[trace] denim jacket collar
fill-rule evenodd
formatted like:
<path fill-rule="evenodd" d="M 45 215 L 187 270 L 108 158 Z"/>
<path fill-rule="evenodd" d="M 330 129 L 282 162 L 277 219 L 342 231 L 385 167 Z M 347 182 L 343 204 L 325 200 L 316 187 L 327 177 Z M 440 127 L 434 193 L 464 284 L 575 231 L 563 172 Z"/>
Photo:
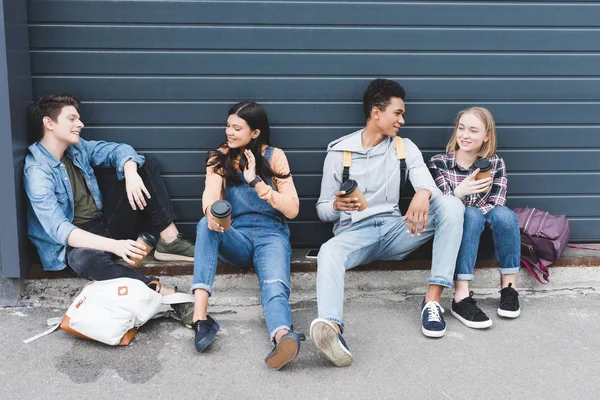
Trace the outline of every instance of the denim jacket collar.
<path fill-rule="evenodd" d="M 44 160 L 45 160 L 49 167 L 57 167 L 61 164 L 60 160 L 56 159 L 40 142 L 36 142 L 30 146 L 29 150 L 34 157 L 38 162 Z"/>
<path fill-rule="evenodd" d="M 29 147 L 29 149 L 36 160 L 40 161 L 44 160 L 50 168 L 56 168 L 62 165 L 62 161 L 59 160 L 53 155 L 38 141 Z M 82 170 L 86 170 L 85 169 L 84 161 L 80 158 L 81 151 L 78 147 L 78 145 L 71 145 L 65 150 L 65 154 L 72 160 L 74 164 Z"/>

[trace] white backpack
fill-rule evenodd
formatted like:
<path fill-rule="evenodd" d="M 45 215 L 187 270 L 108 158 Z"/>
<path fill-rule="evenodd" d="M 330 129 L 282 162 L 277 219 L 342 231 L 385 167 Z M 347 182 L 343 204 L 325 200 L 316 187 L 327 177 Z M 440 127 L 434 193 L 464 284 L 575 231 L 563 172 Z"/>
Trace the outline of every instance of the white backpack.
<path fill-rule="evenodd" d="M 139 327 L 159 313 L 163 305 L 168 305 L 195 301 L 191 294 L 180 293 L 164 296 L 151 289 L 140 280 L 129 278 L 118 278 L 104 281 L 95 281 L 88 283 L 76 297 L 59 324 L 61 328 L 77 337 L 101 342 L 110 345 L 129 345 Z M 44 335 L 42 334 L 27 340 L 26 342 L 34 340 Z M 58 324 L 44 334 L 49 333 L 57 328 Z"/>

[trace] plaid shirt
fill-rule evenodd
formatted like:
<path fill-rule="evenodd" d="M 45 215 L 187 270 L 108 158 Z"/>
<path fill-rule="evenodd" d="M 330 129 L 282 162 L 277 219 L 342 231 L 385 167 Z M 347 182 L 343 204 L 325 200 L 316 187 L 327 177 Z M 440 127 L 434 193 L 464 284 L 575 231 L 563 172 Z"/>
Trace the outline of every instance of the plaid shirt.
<path fill-rule="evenodd" d="M 492 166 L 491 176 L 493 180 L 491 189 L 487 192 L 469 195 L 463 199 L 464 206 L 471 206 L 478 207 L 484 215 L 498 205 L 506 205 L 507 179 L 505 164 L 502 158 L 494 154 L 489 160 Z M 433 156 L 427 164 L 434 178 L 436 184 L 443 193 L 449 195 L 453 195 L 454 189 L 477 168 L 472 166 L 467 170 L 457 164 L 455 158 L 455 153 L 446 153 Z"/>

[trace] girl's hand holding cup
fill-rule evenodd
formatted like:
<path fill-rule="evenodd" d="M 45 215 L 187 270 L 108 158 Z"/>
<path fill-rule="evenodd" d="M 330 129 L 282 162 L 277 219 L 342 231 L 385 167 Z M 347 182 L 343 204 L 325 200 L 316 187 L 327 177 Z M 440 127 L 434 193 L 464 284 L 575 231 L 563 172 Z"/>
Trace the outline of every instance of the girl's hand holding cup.
<path fill-rule="evenodd" d="M 207 214 L 208 222 L 208 229 L 218 232 L 224 232 L 229 230 L 231 226 L 231 222 L 232 204 L 225 200 L 218 200 L 213 203 L 209 209 Z"/>
<path fill-rule="evenodd" d="M 490 177 L 478 180 L 476 179 L 477 175 L 481 170 L 478 168 L 460 183 L 454 190 L 454 195 L 462 200 L 467 196 L 473 194 L 485 192 L 489 190 L 491 186 L 492 178 Z"/>
<path fill-rule="evenodd" d="M 216 232 L 224 232 L 224 228 L 220 225 L 209 211 L 206 216 L 208 221 L 208 229 Z"/>

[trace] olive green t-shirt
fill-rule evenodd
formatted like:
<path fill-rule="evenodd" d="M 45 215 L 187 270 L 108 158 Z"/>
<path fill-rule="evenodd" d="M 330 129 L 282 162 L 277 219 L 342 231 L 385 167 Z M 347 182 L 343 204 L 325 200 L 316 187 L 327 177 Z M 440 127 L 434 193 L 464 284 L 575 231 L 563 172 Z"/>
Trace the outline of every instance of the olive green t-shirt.
<path fill-rule="evenodd" d="M 88 189 L 84 178 L 79 170 L 68 156 L 64 155 L 60 160 L 65 166 L 72 188 L 74 203 L 74 217 L 72 223 L 76 226 L 81 226 L 90 220 L 98 211 L 97 207 L 91 194 Z"/>

